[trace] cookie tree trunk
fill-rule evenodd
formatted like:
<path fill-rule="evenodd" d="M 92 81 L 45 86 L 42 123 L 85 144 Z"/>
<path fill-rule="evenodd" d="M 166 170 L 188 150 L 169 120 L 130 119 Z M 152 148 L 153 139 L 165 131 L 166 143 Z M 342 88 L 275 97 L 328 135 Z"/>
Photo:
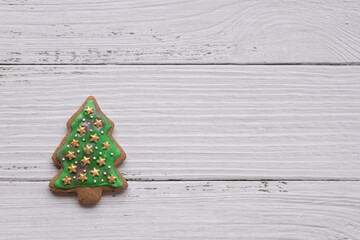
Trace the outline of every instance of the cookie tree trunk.
<path fill-rule="evenodd" d="M 102 196 L 102 189 L 100 188 L 96 188 L 85 187 L 77 189 L 77 196 L 79 201 L 84 204 L 95 204 L 99 202 Z"/>

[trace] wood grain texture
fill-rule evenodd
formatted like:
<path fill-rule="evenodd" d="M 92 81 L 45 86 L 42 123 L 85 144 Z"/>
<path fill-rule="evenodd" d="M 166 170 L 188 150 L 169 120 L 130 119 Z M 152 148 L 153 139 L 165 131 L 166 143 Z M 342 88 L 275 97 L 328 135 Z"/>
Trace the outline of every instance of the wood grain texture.
<path fill-rule="evenodd" d="M 94 95 L 103 111 L 115 122 L 114 137 L 127 153 L 127 160 L 118 168 L 128 180 L 167 180 L 171 179 L 186 180 L 299 179 L 304 180 L 360 180 L 360 170 L 358 164 L 360 157 L 360 67 L 352 66 L 327 67 L 321 66 L 57 66 L 11 66 L 1 67 L 0 90 L 0 111 L 1 117 L 0 136 L 0 180 L 50 180 L 58 171 L 51 161 L 51 155 L 66 133 L 66 122 L 89 95 Z"/>
<path fill-rule="evenodd" d="M 284 1 L 280 0 L 263 1 L 259 0 L 246 1 L 230 0 L 213 1 L 199 0 L 156 0 L 147 2 L 139 0 L 115 1 L 105 1 L 88 0 L 74 1 L 64 0 L 53 3 L 43 0 L 17 1 L 1 0 L 0 5 L 0 63 L 15 64 L 23 63 L 40 64 L 75 64 L 114 63 L 118 64 L 141 63 L 252 63 L 260 64 L 277 63 L 360 63 L 360 2 L 356 0 L 345 1 L 299 0 Z"/>
<path fill-rule="evenodd" d="M 0 182 L 1 193 L 0 198 L 0 239 L 28 239 L 36 236 L 36 239 L 63 239 L 67 238 L 80 239 L 85 237 L 89 239 L 243 239 L 264 239 L 309 240 L 348 239 L 355 240 L 360 239 L 360 185 L 356 182 L 171 182 L 130 182 L 127 190 L 118 195 L 106 194 L 97 206 L 89 208 L 79 206 L 75 196 L 61 195 L 53 195 L 47 188 L 47 183 L 35 182 L 18 182 L 14 183 Z"/>

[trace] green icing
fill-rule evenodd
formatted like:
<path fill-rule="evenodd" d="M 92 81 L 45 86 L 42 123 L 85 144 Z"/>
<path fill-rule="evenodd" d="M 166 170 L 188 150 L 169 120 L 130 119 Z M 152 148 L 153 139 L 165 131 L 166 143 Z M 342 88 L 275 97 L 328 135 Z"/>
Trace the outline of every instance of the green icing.
<path fill-rule="evenodd" d="M 57 158 L 62 165 L 63 169 L 61 173 L 54 183 L 56 188 L 68 189 L 78 187 L 95 187 L 108 186 L 116 188 L 124 185 L 115 168 L 114 163 L 121 153 L 114 142 L 107 133 L 110 129 L 111 125 L 107 119 L 97 111 L 96 107 L 93 100 L 89 100 L 86 104 L 83 110 L 79 113 L 71 124 L 71 132 L 65 143 L 56 154 Z M 82 183 L 78 178 L 79 174 L 84 172 L 85 168 L 87 180 Z M 80 135 L 77 131 L 80 125 L 86 127 L 86 134 Z M 68 168 L 72 164 L 77 165 L 77 173 L 70 173 Z M 105 165 L 100 167 L 96 161 L 100 158 L 98 157 L 106 158 Z M 92 145 L 93 152 L 88 154 L 84 151 L 85 145 Z M 74 151 L 76 158 L 69 160 L 66 156 L 69 151 Z M 96 119 L 102 119 L 103 125 L 98 129 L 94 124 Z M 97 143 L 90 141 L 90 136 L 96 133 L 99 137 Z M 85 156 L 90 158 L 90 164 L 84 166 L 81 160 Z M 99 170 L 99 176 L 93 177 L 90 172 L 94 167 Z M 73 138 L 79 140 L 79 147 L 72 147 L 71 142 Z M 62 179 L 66 176 L 71 177 L 71 183 L 66 185 L 64 184 Z M 87 106 L 93 107 L 94 113 L 88 114 L 84 111 Z M 115 183 L 110 183 L 107 177 L 111 175 L 112 173 L 116 178 Z M 107 140 L 111 146 L 108 150 L 103 149 L 102 143 L 106 142 Z M 89 132 L 91 128 L 93 132 Z M 103 175 L 105 171 L 107 175 Z M 76 175 L 76 179 L 72 178 Z"/>

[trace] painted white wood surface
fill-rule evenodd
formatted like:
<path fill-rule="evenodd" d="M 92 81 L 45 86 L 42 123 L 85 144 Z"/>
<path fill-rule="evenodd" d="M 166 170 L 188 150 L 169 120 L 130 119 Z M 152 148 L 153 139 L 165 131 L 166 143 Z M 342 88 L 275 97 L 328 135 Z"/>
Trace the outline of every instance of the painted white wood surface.
<path fill-rule="evenodd" d="M 116 123 L 114 136 L 127 153 L 127 160 L 119 168 L 128 180 L 243 180 L 265 179 L 320 180 L 360 180 L 360 87 L 360 66 L 160 66 L 1 66 L 0 109 L 1 118 L 0 137 L 0 180 L 50 180 L 58 171 L 49 158 L 66 133 L 66 121 L 78 108 L 89 94 L 96 96 L 102 109 Z"/>
<path fill-rule="evenodd" d="M 287 63 L 360 63 L 360 4 L 358 0 L 343 1 L 331 0 L 327 1 L 317 0 L 293 0 L 289 1 L 275 0 L 266 1 L 258 0 L 245 1 L 233 0 L 210 1 L 204 0 L 155 0 L 151 1 L 131 0 L 123 1 L 67 0 L 51 2 L 42 0 L 16 1 L 0 0 L 0 63 L 55 64 L 135 63 Z"/>
<path fill-rule="evenodd" d="M 259 239 L 315 239 L 360 239 L 360 167 L 360 65 L 360 1 L 282 0 L 259 1 L 230 0 L 212 1 L 199 0 L 109 1 L 105 2 L 90 0 L 52 2 L 41 0 L 12 1 L 0 0 L 0 137 L 0 239 Z M 116 124 L 114 136 L 127 153 L 128 159 L 118 168 L 129 181 L 129 189 L 121 193 L 107 192 L 96 207 L 81 207 L 73 195 L 53 195 L 48 188 L 48 182 L 58 171 L 49 157 L 66 133 L 66 122 L 88 95 L 94 95 L 104 111 Z M 335 66 L 219 66 L 186 64 L 331 64 Z"/>
<path fill-rule="evenodd" d="M 47 183 L 35 182 L 0 182 L 1 193 L 0 198 L 0 239 L 7 239 L 66 239 L 202 239 L 259 239 L 314 240 L 345 239 L 360 240 L 360 185 L 356 182 L 251 182 L 171 182 L 130 182 L 127 190 L 120 194 L 106 194 L 96 207 L 88 208 L 82 207 L 78 204 L 75 196 L 54 196 L 47 188 Z"/>

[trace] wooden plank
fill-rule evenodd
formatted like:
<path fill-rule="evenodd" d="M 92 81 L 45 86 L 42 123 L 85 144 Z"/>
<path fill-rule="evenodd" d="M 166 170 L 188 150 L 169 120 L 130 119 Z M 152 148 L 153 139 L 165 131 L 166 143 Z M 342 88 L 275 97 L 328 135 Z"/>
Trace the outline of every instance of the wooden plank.
<path fill-rule="evenodd" d="M 114 136 L 127 153 L 128 158 L 120 168 L 127 179 L 188 180 L 289 179 L 318 180 L 335 179 L 360 180 L 360 170 L 358 163 L 360 156 L 360 91 L 359 66 L 325 67 L 321 66 L 127 66 L 14 66 L 1 68 L 0 105 L 1 123 L 0 130 L 0 180 L 49 180 L 58 172 L 50 157 L 66 133 L 66 121 L 78 108 L 88 95 L 95 95 L 104 112 L 116 123 Z"/>
<path fill-rule="evenodd" d="M 47 183 L 41 182 L 0 182 L 1 193 L 0 198 L 0 235 L 5 239 L 62 239 L 66 238 L 81 239 L 85 237 L 89 239 L 222 239 L 312 239 L 316 240 L 329 239 L 360 239 L 360 186 L 358 182 L 130 182 L 130 188 L 120 194 L 107 193 L 96 207 L 80 207 L 74 195 L 53 195 L 47 188 Z"/>
<path fill-rule="evenodd" d="M 43 0 L 22 1 L 14 3 L 6 0 L 1 0 L 0 5 L 0 63 L 17 64 L 22 63 L 57 64 L 134 63 L 254 63 L 258 64 L 277 63 L 360 63 L 360 2 L 356 0 L 345 1 L 299 0 L 285 1 L 279 0 L 263 1 L 259 0 L 247 1 L 230 0 L 214 1 L 198 0 L 155 0 L 148 2 L 136 0 L 126 1 L 100 1 L 88 0 L 72 1 L 64 0 L 53 3 Z"/>

